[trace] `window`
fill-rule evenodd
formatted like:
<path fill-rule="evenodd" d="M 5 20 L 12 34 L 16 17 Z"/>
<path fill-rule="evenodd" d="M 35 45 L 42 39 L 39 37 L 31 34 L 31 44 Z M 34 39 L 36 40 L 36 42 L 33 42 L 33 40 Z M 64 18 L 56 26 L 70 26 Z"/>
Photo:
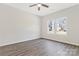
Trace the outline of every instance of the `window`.
<path fill-rule="evenodd" d="M 51 34 L 55 34 L 53 33 L 58 34 L 67 34 L 67 17 L 60 17 L 62 18 L 58 18 L 54 20 L 49 20 L 48 23 L 48 27 L 47 25 L 48 29 L 48 33 Z"/>

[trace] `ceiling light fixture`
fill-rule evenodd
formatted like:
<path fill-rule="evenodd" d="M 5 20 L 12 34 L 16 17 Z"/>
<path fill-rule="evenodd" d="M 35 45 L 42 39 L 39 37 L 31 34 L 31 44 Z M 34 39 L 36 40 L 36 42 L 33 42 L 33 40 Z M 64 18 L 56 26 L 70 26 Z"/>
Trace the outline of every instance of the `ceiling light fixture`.
<path fill-rule="evenodd" d="M 36 5 L 39 7 L 41 7 L 41 4 Z"/>
<path fill-rule="evenodd" d="M 39 3 L 31 5 L 29 7 L 37 6 L 38 7 L 38 11 L 40 11 L 40 7 L 42 6 L 48 8 L 49 8 L 49 6 L 45 4 Z"/>

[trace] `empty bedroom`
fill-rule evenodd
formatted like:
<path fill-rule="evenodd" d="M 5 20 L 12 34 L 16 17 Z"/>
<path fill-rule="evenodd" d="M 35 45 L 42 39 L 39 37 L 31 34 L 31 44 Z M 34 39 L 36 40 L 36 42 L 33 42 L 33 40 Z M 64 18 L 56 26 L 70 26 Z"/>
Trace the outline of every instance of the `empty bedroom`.
<path fill-rule="evenodd" d="M 77 3 L 0 3 L 0 56 L 79 56 L 79 4 Z"/>

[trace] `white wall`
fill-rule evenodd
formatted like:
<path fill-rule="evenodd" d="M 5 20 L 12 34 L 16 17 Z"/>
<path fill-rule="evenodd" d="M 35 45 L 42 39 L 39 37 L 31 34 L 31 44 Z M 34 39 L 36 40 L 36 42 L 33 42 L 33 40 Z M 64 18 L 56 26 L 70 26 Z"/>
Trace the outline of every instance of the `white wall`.
<path fill-rule="evenodd" d="M 62 10 L 51 14 L 43 17 L 42 18 L 41 22 L 42 26 L 41 29 L 42 27 L 41 32 L 42 30 L 41 35 L 42 38 L 46 38 L 57 41 L 62 42 L 69 43 L 70 44 L 79 45 L 79 5 L 66 9 Z M 66 35 L 61 35 L 51 34 L 47 34 L 47 21 L 52 19 L 52 20 L 56 18 L 60 18 L 58 17 L 68 17 L 67 22 L 68 22 L 68 26 L 69 30 L 68 28 L 68 34 Z"/>
<path fill-rule="evenodd" d="M 40 37 L 40 18 L 37 16 L 31 14 L 23 11 L 16 8 L 11 7 L 3 4 L 0 4 L 0 46 L 11 44 L 24 41 L 35 39 Z"/>
<path fill-rule="evenodd" d="M 72 44 L 79 45 L 79 19 L 78 21 L 79 17 L 79 6 L 75 6 L 71 8 L 66 9 L 61 11 L 56 12 L 46 16 L 40 18 L 40 17 L 33 15 L 27 12 L 25 12 L 19 9 L 8 6 L 4 4 L 0 4 L 0 46 L 11 44 L 24 41 L 30 40 L 38 38 L 40 38 L 40 33 L 42 38 L 47 38 L 49 39 L 58 41 L 67 43 Z M 51 19 L 53 20 L 54 19 L 60 17 L 64 17 L 62 16 L 67 16 L 68 18 L 68 26 L 69 28 L 67 36 L 63 35 L 57 35 L 51 34 L 47 34 L 47 21 Z M 40 21 L 41 19 L 41 23 Z M 41 25 L 41 29 L 40 27 Z"/>

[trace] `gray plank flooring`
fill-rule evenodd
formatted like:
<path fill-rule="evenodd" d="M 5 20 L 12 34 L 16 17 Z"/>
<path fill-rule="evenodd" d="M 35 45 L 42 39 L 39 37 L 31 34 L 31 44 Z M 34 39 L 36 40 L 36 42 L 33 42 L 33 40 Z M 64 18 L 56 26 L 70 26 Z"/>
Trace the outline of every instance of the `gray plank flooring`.
<path fill-rule="evenodd" d="M 38 39 L 34 40 L 28 41 L 18 43 L 5 46 L 0 47 L 0 56 L 79 56 L 79 47 L 77 46 L 72 45 L 58 42 L 46 39 Z"/>

